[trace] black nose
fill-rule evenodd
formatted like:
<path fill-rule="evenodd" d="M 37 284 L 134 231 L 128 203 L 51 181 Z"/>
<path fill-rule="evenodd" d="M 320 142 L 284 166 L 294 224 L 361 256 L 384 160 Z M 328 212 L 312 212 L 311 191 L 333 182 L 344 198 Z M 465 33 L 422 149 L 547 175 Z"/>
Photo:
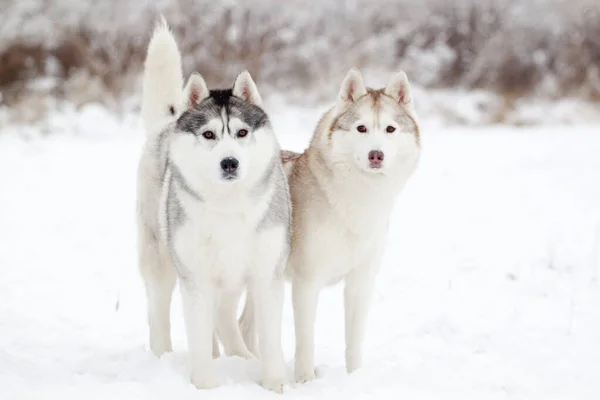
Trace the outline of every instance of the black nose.
<path fill-rule="evenodd" d="M 232 173 L 236 171 L 240 162 L 237 159 L 232 157 L 228 157 L 228 158 L 223 159 L 220 164 L 223 171 L 228 173 Z"/>

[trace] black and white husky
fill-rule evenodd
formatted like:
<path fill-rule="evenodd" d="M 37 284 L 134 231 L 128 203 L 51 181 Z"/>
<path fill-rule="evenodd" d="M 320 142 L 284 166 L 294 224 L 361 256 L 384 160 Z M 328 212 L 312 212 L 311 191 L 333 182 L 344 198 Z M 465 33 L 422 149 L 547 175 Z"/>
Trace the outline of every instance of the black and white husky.
<path fill-rule="evenodd" d="M 286 178 L 279 155 L 280 149 L 256 87 L 248 72 L 241 72 L 230 90 L 209 90 L 200 74 L 193 74 L 184 89 L 181 68 L 181 56 L 173 36 L 164 21 L 156 29 L 149 45 L 144 71 L 142 117 L 147 136 L 139 166 L 138 195 L 139 262 L 147 293 L 150 348 L 158 356 L 172 350 L 170 331 L 170 304 L 175 282 L 179 278 L 189 348 L 191 381 L 197 388 L 210 388 L 219 385 L 211 364 L 214 353 L 218 354 L 217 333 L 227 354 L 252 357 L 242 339 L 236 318 L 237 302 L 245 288 L 251 289 L 261 338 L 262 386 L 281 393 L 285 378 L 285 369 L 281 345 L 281 316 L 283 300 L 283 272 L 289 255 L 291 207 Z"/>

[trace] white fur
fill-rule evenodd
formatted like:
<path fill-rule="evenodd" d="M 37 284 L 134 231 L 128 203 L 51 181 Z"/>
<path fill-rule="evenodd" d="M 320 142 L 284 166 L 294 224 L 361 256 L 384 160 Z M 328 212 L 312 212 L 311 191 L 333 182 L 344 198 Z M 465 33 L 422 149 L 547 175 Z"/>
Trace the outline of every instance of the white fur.
<path fill-rule="evenodd" d="M 250 146 L 241 146 L 228 136 L 211 142 L 195 134 L 173 132 L 175 115 L 160 114 L 174 104 L 179 108 L 177 115 L 210 95 L 201 75 L 192 75 L 186 87 L 182 88 L 180 56 L 173 36 L 164 23 L 156 29 L 149 46 L 144 79 L 144 124 L 149 134 L 140 162 L 138 180 L 138 217 L 140 268 L 146 287 L 151 350 L 158 356 L 172 350 L 170 334 L 169 309 L 175 281 L 179 276 L 190 357 L 190 374 L 192 383 L 199 388 L 211 388 L 220 384 L 212 368 L 212 356 L 218 356 L 217 332 L 222 340 L 226 354 L 249 358 L 253 357 L 245 345 L 236 321 L 237 303 L 246 285 L 256 293 L 255 305 L 261 336 L 267 339 L 261 349 L 263 356 L 262 386 L 281 393 L 285 379 L 285 369 L 281 347 L 281 317 L 283 281 L 282 272 L 289 246 L 287 224 L 277 225 L 258 230 L 257 226 L 271 205 L 271 196 L 278 190 L 288 190 L 281 163 L 275 165 L 284 185 L 269 184 L 265 193 L 252 193 L 275 155 L 279 155 L 279 146 L 268 125 L 252 133 L 255 139 Z M 220 159 L 232 156 L 239 158 L 242 172 L 235 181 L 225 182 L 218 172 Z M 171 227 L 168 203 L 173 192 L 185 216 L 176 230 Z M 241 80 L 255 101 L 259 92 L 248 74 Z M 167 161 L 174 166 L 193 192 L 182 187 L 181 181 L 174 179 L 173 167 L 167 165 Z M 245 128 L 241 120 L 229 120 L 229 126 L 236 129 Z M 215 132 L 221 132 L 223 126 L 213 126 Z"/>
<path fill-rule="evenodd" d="M 184 97 L 182 92 L 183 80 L 181 61 L 181 56 L 176 42 L 165 20 L 161 17 L 161 21 L 157 24 L 148 47 L 147 55 L 144 66 L 143 91 L 141 113 L 145 131 L 150 135 L 156 134 L 161 129 L 177 115 L 183 111 L 184 103 Z M 175 116 L 170 113 L 169 106 L 174 106 Z"/>
<path fill-rule="evenodd" d="M 184 108 L 188 108 L 198 104 L 204 99 L 209 96 L 209 91 L 204 80 L 200 74 L 194 72 L 190 77 L 184 89 Z"/>
<path fill-rule="evenodd" d="M 409 105 L 412 109 L 412 99 L 410 87 L 407 76 L 404 71 L 400 71 L 392 76 L 387 86 L 386 85 L 385 93 L 389 96 L 393 98 L 399 103 L 406 105 Z"/>
<path fill-rule="evenodd" d="M 262 99 L 255 84 L 248 71 L 244 71 L 239 74 L 234 83 L 233 88 L 233 95 L 241 98 L 250 103 L 258 106 L 262 106 Z"/>
<path fill-rule="evenodd" d="M 368 93 L 363 82 L 362 76 L 358 70 L 353 67 L 347 74 L 343 81 L 338 95 L 337 104 L 336 104 L 338 113 L 342 112 L 348 105 Z"/>

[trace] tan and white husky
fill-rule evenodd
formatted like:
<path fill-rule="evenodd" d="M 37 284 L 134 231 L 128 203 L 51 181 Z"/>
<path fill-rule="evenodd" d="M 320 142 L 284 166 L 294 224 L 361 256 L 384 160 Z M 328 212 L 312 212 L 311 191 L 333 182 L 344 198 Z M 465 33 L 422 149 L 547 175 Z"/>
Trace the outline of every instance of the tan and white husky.
<path fill-rule="evenodd" d="M 344 281 L 345 313 L 346 367 L 349 373 L 361 367 L 363 342 L 369 305 L 375 278 L 380 266 L 388 231 L 389 220 L 398 195 L 416 168 L 420 153 L 419 125 L 413 105 L 409 83 L 404 72 L 397 72 L 384 89 L 376 90 L 366 88 L 360 73 L 352 68 L 343 81 L 337 102 L 320 120 L 308 149 L 302 154 L 281 152 L 288 178 L 292 199 L 292 237 L 291 252 L 286 271 L 292 282 L 296 337 L 295 379 L 302 383 L 315 378 L 314 347 L 314 327 L 319 293 L 325 286 Z M 256 353 L 256 339 L 252 325 L 252 310 L 248 302 L 240 323 L 246 342 L 251 350 Z"/>

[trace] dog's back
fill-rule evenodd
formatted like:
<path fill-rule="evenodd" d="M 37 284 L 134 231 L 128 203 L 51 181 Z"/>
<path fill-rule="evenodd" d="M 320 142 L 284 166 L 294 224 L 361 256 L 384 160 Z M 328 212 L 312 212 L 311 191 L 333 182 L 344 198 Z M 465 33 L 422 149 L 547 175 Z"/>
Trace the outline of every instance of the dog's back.
<path fill-rule="evenodd" d="M 285 150 L 281 150 L 280 156 L 286 175 L 289 179 L 293 169 L 296 162 L 304 153 L 299 153 L 291 151 Z"/>

